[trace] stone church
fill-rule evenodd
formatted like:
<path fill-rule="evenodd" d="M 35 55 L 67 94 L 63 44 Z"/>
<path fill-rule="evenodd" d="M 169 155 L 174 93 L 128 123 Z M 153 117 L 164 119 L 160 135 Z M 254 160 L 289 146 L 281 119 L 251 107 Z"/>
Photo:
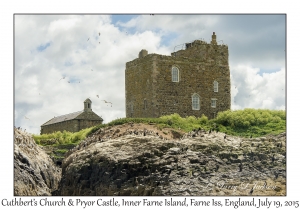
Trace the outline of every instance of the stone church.
<path fill-rule="evenodd" d="M 150 54 L 144 49 L 140 51 L 138 58 L 126 63 L 125 78 L 126 117 L 132 117 L 136 118 L 141 117 L 145 118 L 150 117 L 154 118 L 175 113 L 178 113 L 181 117 L 192 116 L 201 117 L 202 114 L 206 115 L 209 119 L 214 118 L 218 112 L 231 109 L 231 99 L 230 72 L 228 58 L 228 46 L 223 44 L 218 44 L 215 32 L 213 32 L 212 39 L 210 43 L 200 40 L 196 40 L 191 43 L 186 43 L 182 45 L 182 49 L 170 54 L 171 56 L 155 54 Z"/>
<path fill-rule="evenodd" d="M 44 134 L 59 131 L 63 132 L 64 130 L 72 132 L 76 132 L 81 130 L 82 129 L 94 126 L 103 122 L 103 119 L 97 115 L 97 114 L 92 111 L 92 102 L 89 98 L 84 101 L 84 109 L 81 111 L 76 112 L 56 117 L 53 118 L 48 121 L 42 125 L 41 126 L 41 135 Z"/>

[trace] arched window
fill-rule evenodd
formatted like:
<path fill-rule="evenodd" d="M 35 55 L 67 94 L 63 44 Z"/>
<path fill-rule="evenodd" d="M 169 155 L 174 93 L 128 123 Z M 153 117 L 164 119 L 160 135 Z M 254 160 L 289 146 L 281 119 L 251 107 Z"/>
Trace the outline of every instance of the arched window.
<path fill-rule="evenodd" d="M 179 82 L 179 69 L 176 67 L 172 67 L 172 82 Z"/>
<path fill-rule="evenodd" d="M 193 94 L 192 97 L 192 110 L 200 110 L 200 98 L 198 94 Z"/>
<path fill-rule="evenodd" d="M 213 84 L 214 88 L 214 92 L 218 92 L 218 82 L 216 81 L 215 80 Z"/>

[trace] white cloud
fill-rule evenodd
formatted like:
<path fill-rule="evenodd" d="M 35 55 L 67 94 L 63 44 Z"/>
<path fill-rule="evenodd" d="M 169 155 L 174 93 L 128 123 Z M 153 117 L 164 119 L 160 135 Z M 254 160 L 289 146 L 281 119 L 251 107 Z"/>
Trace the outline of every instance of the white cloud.
<path fill-rule="evenodd" d="M 44 123 L 53 117 L 78 111 L 83 109 L 83 101 L 90 96 L 93 103 L 92 109 L 107 122 L 117 118 L 125 117 L 125 63 L 138 57 L 139 50 L 145 49 L 150 53 L 169 55 L 174 50 L 174 46 L 202 37 L 206 37 L 206 41 L 210 41 L 212 32 L 224 19 L 220 16 L 204 15 L 200 16 L 194 15 L 142 15 L 126 22 L 119 21 L 116 25 L 112 24 L 111 18 L 107 15 L 63 15 L 59 16 L 53 15 L 25 15 L 15 17 L 15 112 L 16 126 L 20 126 L 33 133 L 39 133 L 40 125 Z M 241 109 L 247 107 L 276 109 L 284 107 L 285 95 L 278 94 L 285 85 L 284 76 L 284 69 L 272 74 L 259 74 L 260 67 L 255 68 L 246 60 L 238 63 L 233 58 L 230 62 L 232 79 L 232 109 Z M 240 51 L 247 54 L 249 59 L 255 63 L 257 56 L 253 55 L 253 60 L 245 48 Z M 274 56 L 264 57 L 264 62 L 271 63 Z M 220 31 L 217 39 L 222 39 L 226 31 Z M 113 107 L 108 106 L 102 100 L 112 101 Z M 237 56 L 231 53 L 229 45 L 230 58 Z M 31 120 L 26 120 L 23 116 L 29 116 Z"/>
<path fill-rule="evenodd" d="M 22 16 L 22 18 L 16 18 L 16 38 L 15 101 L 17 110 L 16 121 L 17 126 L 21 126 L 34 133 L 39 133 L 40 125 L 55 116 L 83 110 L 83 101 L 89 96 L 93 102 L 93 110 L 107 122 L 119 117 L 125 117 L 125 63 L 136 58 L 140 49 L 146 49 L 153 52 L 166 52 L 166 48 L 160 48 L 160 36 L 150 31 L 138 32 L 134 34 L 127 34 L 110 24 L 110 18 L 99 18 L 95 16 L 64 16 L 60 19 L 41 16 L 37 17 L 28 17 Z M 52 43 L 44 51 L 38 52 L 37 47 L 48 42 Z M 27 30 L 32 30 L 35 29 L 34 40 L 28 35 Z M 102 100 L 113 102 L 113 107 L 108 106 Z M 30 116 L 31 120 L 24 120 L 25 115 Z M 40 20 L 45 17 L 45 21 Z"/>
<path fill-rule="evenodd" d="M 231 67 L 232 99 L 232 108 L 235 109 L 252 108 L 275 109 L 285 109 L 285 69 L 282 67 L 280 71 L 261 75 L 259 73 L 259 69 L 248 66 L 242 65 L 241 65 Z"/>

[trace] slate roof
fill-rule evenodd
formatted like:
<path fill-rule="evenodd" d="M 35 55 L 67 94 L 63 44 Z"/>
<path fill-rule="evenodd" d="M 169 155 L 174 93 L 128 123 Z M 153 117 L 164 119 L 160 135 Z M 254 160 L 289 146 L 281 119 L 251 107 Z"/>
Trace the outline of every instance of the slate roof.
<path fill-rule="evenodd" d="M 64 115 L 63 115 L 56 117 L 55 117 L 43 124 L 41 125 L 43 126 L 53 124 L 60 122 L 61 122 L 74 119 L 75 118 L 84 112 L 85 111 L 80 111 L 72 113 Z"/>

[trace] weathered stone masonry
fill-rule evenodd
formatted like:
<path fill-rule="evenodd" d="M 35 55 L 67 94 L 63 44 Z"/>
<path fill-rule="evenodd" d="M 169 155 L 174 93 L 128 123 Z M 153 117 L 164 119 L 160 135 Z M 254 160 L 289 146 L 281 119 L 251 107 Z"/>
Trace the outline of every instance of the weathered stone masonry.
<path fill-rule="evenodd" d="M 175 52 L 170 56 L 155 54 L 148 54 L 146 50 L 142 50 L 139 54 L 139 58 L 126 63 L 125 77 L 126 113 L 126 117 L 158 117 L 170 114 L 177 113 L 183 117 L 188 116 L 194 116 L 199 117 L 203 114 L 210 118 L 214 118 L 219 111 L 224 111 L 231 108 L 230 77 L 230 71 L 228 61 L 228 46 L 223 44 L 218 46 L 215 33 L 213 34 L 211 44 L 203 41 L 197 40 L 191 43 L 186 43 L 186 49 Z M 179 71 L 178 75 L 179 81 L 172 81 L 172 70 L 175 66 Z M 195 96 L 195 107 L 192 106 L 192 97 Z M 216 101 L 214 105 L 212 101 Z"/>
<path fill-rule="evenodd" d="M 86 99 L 84 102 L 84 110 L 56 117 L 53 118 L 42 125 L 41 126 L 41 134 L 50 133 L 54 132 L 59 131 L 63 132 L 64 130 L 72 132 L 76 132 L 81 130 L 82 129 L 94 126 L 103 122 L 103 119 L 93 112 L 91 108 L 92 103 L 90 99 Z"/>

